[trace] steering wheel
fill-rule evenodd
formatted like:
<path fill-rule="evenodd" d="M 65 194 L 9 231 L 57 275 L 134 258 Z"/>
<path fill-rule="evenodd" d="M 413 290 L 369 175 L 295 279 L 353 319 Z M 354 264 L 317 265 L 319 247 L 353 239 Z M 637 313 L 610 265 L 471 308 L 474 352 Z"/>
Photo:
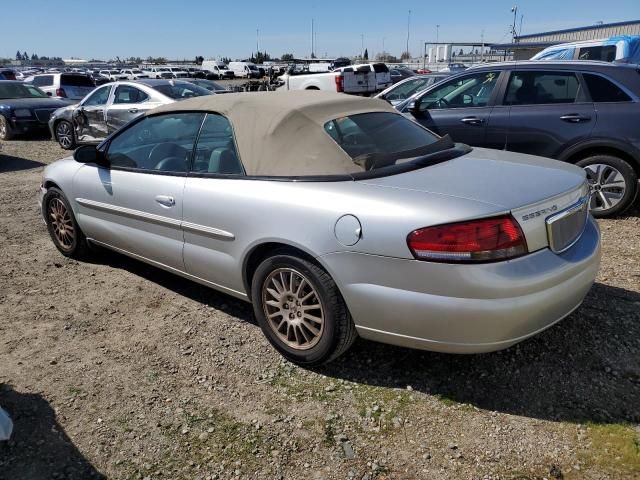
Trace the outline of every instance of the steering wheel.
<path fill-rule="evenodd" d="M 154 170 L 168 171 L 179 172 L 186 171 L 186 159 L 175 156 L 169 156 L 160 161 L 155 167 Z"/>
<path fill-rule="evenodd" d="M 163 142 L 155 145 L 151 150 L 148 157 L 148 164 L 151 168 L 160 169 L 159 166 L 166 160 L 168 160 L 174 157 L 180 159 L 181 159 L 182 165 L 178 171 L 184 171 L 186 166 L 187 150 L 180 146 L 173 143 Z"/>

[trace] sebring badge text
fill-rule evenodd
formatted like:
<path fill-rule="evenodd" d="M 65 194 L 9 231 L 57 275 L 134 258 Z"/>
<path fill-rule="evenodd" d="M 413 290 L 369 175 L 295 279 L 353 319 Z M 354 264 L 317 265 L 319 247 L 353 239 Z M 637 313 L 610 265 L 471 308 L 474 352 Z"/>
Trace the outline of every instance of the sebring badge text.
<path fill-rule="evenodd" d="M 558 209 L 557 204 L 556 206 L 555 204 L 550 207 L 539 210 L 522 216 L 522 220 L 525 221 L 529 220 L 533 218 L 539 217 L 543 215 L 557 211 Z"/>

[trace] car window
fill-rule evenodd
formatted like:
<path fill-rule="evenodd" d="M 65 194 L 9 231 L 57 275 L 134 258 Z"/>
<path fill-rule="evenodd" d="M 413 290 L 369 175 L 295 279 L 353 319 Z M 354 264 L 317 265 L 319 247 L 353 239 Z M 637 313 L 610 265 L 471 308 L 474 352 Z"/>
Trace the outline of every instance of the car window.
<path fill-rule="evenodd" d="M 40 98 L 47 97 L 47 95 L 36 87 L 34 86 L 13 81 L 8 81 L 0 83 L 0 99 L 27 98 Z"/>
<path fill-rule="evenodd" d="M 448 81 L 430 91 L 420 98 L 419 107 L 420 111 L 424 111 L 432 109 L 440 109 L 468 107 L 482 107 L 487 105 L 497 82 L 499 75 L 499 71 L 490 71 L 471 74 Z"/>
<path fill-rule="evenodd" d="M 619 87 L 612 82 L 599 75 L 589 74 L 584 73 L 583 76 L 590 94 L 593 102 L 624 102 L 631 101 L 631 98 Z"/>
<path fill-rule="evenodd" d="M 44 76 L 39 76 L 35 77 L 32 83 L 36 86 L 52 86 L 53 84 L 53 76 L 51 75 L 42 75 Z"/>
<path fill-rule="evenodd" d="M 436 142 L 438 137 L 426 129 L 402 115 L 384 112 L 377 112 L 352 115 L 335 119 L 325 123 L 324 128 L 331 138 L 351 157 L 353 161 L 367 170 L 389 165 L 368 162 L 371 157 L 389 155 L 393 155 L 397 157 L 392 164 L 399 158 L 408 159 L 418 156 L 415 152 L 420 149 Z M 406 156 L 401 155 L 402 152 L 408 152 Z"/>
<path fill-rule="evenodd" d="M 116 88 L 114 99 L 114 104 L 129 104 L 140 103 L 145 101 L 149 98 L 147 94 L 139 89 L 132 86 L 126 85 L 121 85 Z"/>
<path fill-rule="evenodd" d="M 575 74 L 570 72 L 550 72 L 529 71 L 525 72 L 513 72 L 510 77 L 505 98 L 505 104 L 512 105 L 554 104 L 575 103 L 579 96 L 580 85 Z"/>
<path fill-rule="evenodd" d="M 583 60 L 597 60 L 609 62 L 613 62 L 616 58 L 616 45 L 601 45 L 599 46 L 583 47 L 579 48 L 578 53 L 578 59 Z"/>
<path fill-rule="evenodd" d="M 228 119 L 221 115 L 209 113 L 204 122 L 198 140 L 196 152 L 196 157 L 193 164 L 192 171 L 200 173 L 208 173 L 232 175 L 239 175 L 243 174 L 243 169 L 240 162 L 234 139 L 232 127 Z"/>
<path fill-rule="evenodd" d="M 153 88 L 163 94 L 173 99 L 178 100 L 212 94 L 210 91 L 202 87 L 187 82 L 177 83 L 170 82 L 162 85 L 154 85 Z"/>
<path fill-rule="evenodd" d="M 63 74 L 60 79 L 61 85 L 75 86 L 86 87 L 94 87 L 94 83 L 88 75 L 82 74 Z"/>
<path fill-rule="evenodd" d="M 175 113 L 146 117 L 120 133 L 111 140 L 106 155 L 112 167 L 119 167 L 141 169 L 145 170 L 182 173 L 187 171 L 196 137 L 204 117 L 204 113 Z"/>
<path fill-rule="evenodd" d="M 84 106 L 95 106 L 104 105 L 107 103 L 111 86 L 106 86 L 95 90 L 82 104 Z"/>
<path fill-rule="evenodd" d="M 393 100 L 403 100 L 411 96 L 421 90 L 424 89 L 432 83 L 432 77 L 417 77 L 398 85 L 385 95 L 385 99 L 390 101 Z"/>

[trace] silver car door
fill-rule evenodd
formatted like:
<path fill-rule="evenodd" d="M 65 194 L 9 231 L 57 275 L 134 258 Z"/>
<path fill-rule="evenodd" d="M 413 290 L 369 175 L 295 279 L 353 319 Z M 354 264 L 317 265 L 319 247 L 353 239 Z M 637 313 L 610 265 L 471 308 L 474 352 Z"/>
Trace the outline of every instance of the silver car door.
<path fill-rule="evenodd" d="M 116 86 L 112 101 L 108 107 L 106 114 L 106 121 L 109 134 L 119 129 L 132 120 L 147 111 L 161 105 L 162 103 L 151 97 L 142 90 L 134 86 L 125 84 Z"/>
<path fill-rule="evenodd" d="M 208 114 L 201 130 L 193 164 L 185 185 L 183 223 L 185 243 L 184 250 L 185 272 L 227 289 L 232 293 L 243 292 L 241 269 L 237 263 L 240 255 L 238 242 L 235 237 L 244 222 L 242 216 L 228 200 L 238 191 L 249 188 L 238 156 L 230 123 L 225 117 L 214 114 Z"/>
<path fill-rule="evenodd" d="M 104 119 L 105 111 L 113 85 L 105 85 L 98 88 L 81 102 L 79 106 L 73 111 L 73 121 L 77 140 L 80 142 L 93 142 L 101 140 L 107 136 L 106 125 Z"/>
<path fill-rule="evenodd" d="M 106 167 L 91 165 L 83 166 L 74 177 L 73 185 L 74 199 L 77 205 L 77 219 L 87 237 L 166 268 L 184 271 L 182 255 L 183 237 L 181 226 L 183 206 L 183 193 L 186 175 L 197 133 L 201 125 L 204 113 L 168 113 L 158 116 L 145 118 L 124 129 L 111 140 L 104 154 L 110 165 Z"/>

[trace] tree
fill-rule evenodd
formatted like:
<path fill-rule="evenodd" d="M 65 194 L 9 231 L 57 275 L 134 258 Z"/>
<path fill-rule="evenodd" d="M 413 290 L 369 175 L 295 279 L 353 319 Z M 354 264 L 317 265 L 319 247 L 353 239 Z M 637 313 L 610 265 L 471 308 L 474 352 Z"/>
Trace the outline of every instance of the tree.
<path fill-rule="evenodd" d="M 461 56 L 464 54 L 463 51 L 463 50 L 464 49 L 460 48 L 458 55 Z"/>
<path fill-rule="evenodd" d="M 32 54 L 31 56 L 31 60 L 34 61 L 40 60 L 39 59 L 39 58 L 37 54 Z"/>
<path fill-rule="evenodd" d="M 227 57 L 222 57 L 221 60 L 222 63 L 227 64 L 231 62 L 232 61 L 231 58 Z"/>
<path fill-rule="evenodd" d="M 16 54 L 16 55 L 15 59 L 19 61 L 22 59 L 22 55 L 20 51 L 18 50 Z"/>
<path fill-rule="evenodd" d="M 196 56 L 195 59 L 195 63 L 198 65 L 202 65 L 203 61 L 204 61 L 204 57 L 202 56 Z"/>
<path fill-rule="evenodd" d="M 363 56 L 364 60 L 368 60 L 369 58 L 368 49 L 365 48 L 364 54 Z"/>
<path fill-rule="evenodd" d="M 281 56 L 281 60 L 284 62 L 293 61 L 294 59 L 294 55 L 291 53 L 286 53 Z"/>
<path fill-rule="evenodd" d="M 29 56 L 27 52 L 25 51 L 22 56 L 22 60 L 28 61 L 30 57 Z"/>
<path fill-rule="evenodd" d="M 403 61 L 412 59 L 411 58 L 411 56 L 409 52 L 407 51 L 403 51 L 400 57 L 400 59 Z"/>

